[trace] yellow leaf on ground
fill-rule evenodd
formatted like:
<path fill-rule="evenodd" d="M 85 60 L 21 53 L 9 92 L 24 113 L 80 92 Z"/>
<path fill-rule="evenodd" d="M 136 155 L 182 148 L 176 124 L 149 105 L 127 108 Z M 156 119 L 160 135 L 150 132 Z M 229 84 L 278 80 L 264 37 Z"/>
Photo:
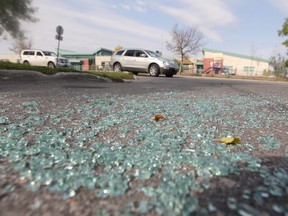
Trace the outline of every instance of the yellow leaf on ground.
<path fill-rule="evenodd" d="M 159 114 L 155 115 L 155 119 L 154 117 L 155 121 L 159 121 L 164 119 L 166 117 L 162 116 L 164 115 Z"/>
<path fill-rule="evenodd" d="M 236 137 L 225 137 L 218 140 L 221 142 L 227 144 L 236 144 L 240 142 L 241 141 L 240 138 Z"/>

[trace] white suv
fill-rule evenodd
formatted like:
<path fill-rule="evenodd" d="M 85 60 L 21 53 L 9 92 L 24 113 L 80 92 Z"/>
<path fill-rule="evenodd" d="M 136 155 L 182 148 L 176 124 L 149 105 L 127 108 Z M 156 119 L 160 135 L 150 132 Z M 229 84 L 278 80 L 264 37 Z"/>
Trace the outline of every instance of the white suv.
<path fill-rule="evenodd" d="M 178 64 L 176 62 L 166 59 L 162 57 L 157 53 L 149 50 L 141 49 L 122 49 L 113 54 L 111 58 L 110 64 L 115 72 L 126 71 L 133 72 L 131 73 L 137 74 L 140 72 L 144 72 L 156 77 L 160 74 L 164 74 L 168 77 L 171 77 L 177 73 L 179 68 Z"/>
<path fill-rule="evenodd" d="M 51 68 L 60 67 L 69 67 L 72 65 L 71 64 L 67 58 L 59 57 L 57 59 L 57 57 L 56 53 L 50 51 L 34 50 L 22 50 L 20 56 L 20 63 L 26 64 L 27 65 L 42 66 L 46 66 Z"/>

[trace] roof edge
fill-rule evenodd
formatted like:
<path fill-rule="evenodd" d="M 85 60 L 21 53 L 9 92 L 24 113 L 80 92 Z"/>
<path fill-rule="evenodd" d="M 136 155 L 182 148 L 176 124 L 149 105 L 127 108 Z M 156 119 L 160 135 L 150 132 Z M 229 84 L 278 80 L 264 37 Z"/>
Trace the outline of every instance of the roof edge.
<path fill-rule="evenodd" d="M 259 61 L 268 63 L 271 61 L 267 59 L 266 59 L 253 56 L 244 55 L 230 52 L 214 49 L 208 48 L 204 48 L 202 49 L 203 53 L 206 51 L 216 53 L 223 53 L 221 54 L 237 57 L 244 58 L 246 59 Z"/>

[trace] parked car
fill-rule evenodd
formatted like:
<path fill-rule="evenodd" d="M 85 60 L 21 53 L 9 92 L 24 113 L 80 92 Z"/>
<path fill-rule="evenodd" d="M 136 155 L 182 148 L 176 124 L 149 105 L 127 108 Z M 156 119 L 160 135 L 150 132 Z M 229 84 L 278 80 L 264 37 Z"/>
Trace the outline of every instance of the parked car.
<path fill-rule="evenodd" d="M 38 50 L 34 50 L 30 49 L 32 50 L 22 50 L 20 56 L 20 63 L 28 65 L 41 66 L 46 66 L 51 68 L 60 67 L 69 67 L 72 65 L 71 64 L 68 59 L 60 56 L 57 57 L 57 54 L 53 52 L 49 51 Z"/>
<path fill-rule="evenodd" d="M 140 72 L 148 73 L 152 76 L 156 77 L 160 74 L 164 74 L 168 77 L 171 77 L 177 73 L 179 68 L 178 64 L 176 62 L 166 59 L 162 57 L 157 53 L 149 50 L 141 49 L 122 49 L 113 54 L 111 58 L 110 64 L 114 72 L 128 71 L 133 73 L 137 75 Z"/>

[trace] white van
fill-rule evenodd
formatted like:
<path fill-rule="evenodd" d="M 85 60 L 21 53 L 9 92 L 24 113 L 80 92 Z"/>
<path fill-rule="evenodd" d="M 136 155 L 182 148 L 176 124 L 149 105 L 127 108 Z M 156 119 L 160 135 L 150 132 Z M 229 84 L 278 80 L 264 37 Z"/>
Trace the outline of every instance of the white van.
<path fill-rule="evenodd" d="M 20 56 L 20 63 L 28 65 L 39 66 L 46 66 L 51 68 L 60 67 L 69 67 L 72 65 L 71 64 L 67 58 L 61 57 L 57 57 L 56 53 L 50 51 L 36 50 L 22 50 Z"/>

